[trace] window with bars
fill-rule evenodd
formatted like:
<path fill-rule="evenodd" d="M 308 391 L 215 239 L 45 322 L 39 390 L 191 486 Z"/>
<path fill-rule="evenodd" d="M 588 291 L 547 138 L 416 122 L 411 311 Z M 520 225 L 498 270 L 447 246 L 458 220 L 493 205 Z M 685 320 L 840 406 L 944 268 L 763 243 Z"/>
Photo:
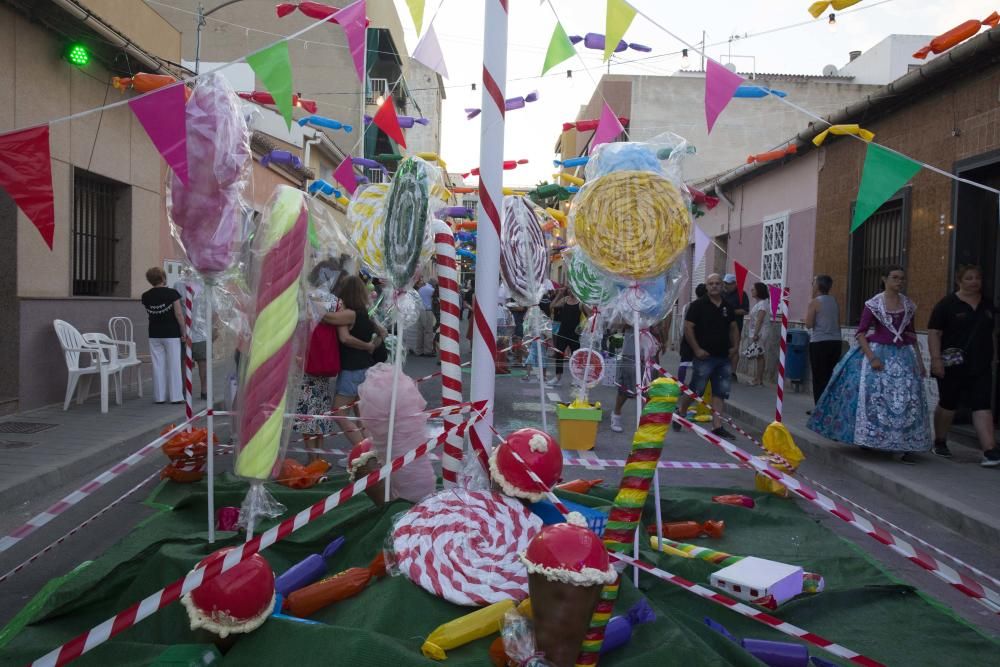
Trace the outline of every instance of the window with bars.
<path fill-rule="evenodd" d="M 784 285 L 786 281 L 787 249 L 788 243 L 788 214 L 783 214 L 763 220 L 762 231 L 761 279 L 765 284 Z"/>
<path fill-rule="evenodd" d="M 462 204 L 465 208 L 470 209 L 474 212 L 477 210 L 478 204 L 478 198 L 474 197 L 464 198 Z"/>
<path fill-rule="evenodd" d="M 129 269 L 129 250 L 125 235 L 129 229 L 128 218 L 128 186 L 77 168 L 74 172 L 72 242 L 72 292 L 74 296 L 127 296 L 128 284 L 119 278 L 123 275 L 127 277 Z"/>
<path fill-rule="evenodd" d="M 887 267 L 898 264 L 905 267 L 909 220 L 909 205 L 908 190 L 882 205 L 864 224 L 851 234 L 850 245 L 848 310 L 849 324 L 855 325 L 859 322 L 865 301 L 882 290 L 881 278 Z"/>

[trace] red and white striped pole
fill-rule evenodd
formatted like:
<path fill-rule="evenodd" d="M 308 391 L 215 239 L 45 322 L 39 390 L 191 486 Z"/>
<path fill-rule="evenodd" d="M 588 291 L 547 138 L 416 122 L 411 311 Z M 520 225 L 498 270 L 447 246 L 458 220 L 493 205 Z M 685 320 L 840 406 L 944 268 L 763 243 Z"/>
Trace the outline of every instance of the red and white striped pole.
<path fill-rule="evenodd" d="M 471 442 L 484 467 L 488 465 L 485 454 L 489 447 L 495 395 L 496 331 L 497 296 L 499 284 L 499 262 L 500 206 L 502 202 L 502 191 L 508 27 L 508 0 L 485 0 L 480 159 L 480 172 L 477 239 L 476 282 L 472 360 L 471 401 L 488 401 L 488 411 L 484 419 L 476 424 L 470 434 Z"/>
<path fill-rule="evenodd" d="M 184 343 L 184 394 L 186 415 L 187 421 L 191 421 L 194 413 L 193 408 L 193 347 L 191 343 Z M 184 311 L 185 327 L 185 334 L 190 339 L 192 330 L 194 289 L 189 281 L 185 281 Z M 193 423 L 188 430 L 194 428 Z"/>
<path fill-rule="evenodd" d="M 442 379 L 442 406 L 456 405 L 462 401 L 462 376 L 460 354 L 460 329 L 461 307 L 453 232 L 445 222 L 435 221 L 436 260 L 440 309 L 439 348 Z M 454 485 L 463 460 L 464 438 L 457 430 L 450 432 L 443 445 L 442 476 L 446 487 Z M 444 418 L 445 429 L 457 426 L 460 420 L 457 416 Z"/>
<path fill-rule="evenodd" d="M 776 403 L 775 422 L 782 422 L 785 370 L 788 333 L 788 291 L 785 287 L 782 292 L 782 300 L 779 307 L 781 310 L 781 333 L 779 355 L 777 383 Z"/>

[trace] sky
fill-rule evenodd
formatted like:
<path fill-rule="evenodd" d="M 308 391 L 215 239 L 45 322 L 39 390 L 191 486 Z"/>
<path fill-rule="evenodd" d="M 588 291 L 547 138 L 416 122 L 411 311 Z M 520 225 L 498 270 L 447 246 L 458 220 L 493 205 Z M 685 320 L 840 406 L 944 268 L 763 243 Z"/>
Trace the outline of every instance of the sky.
<path fill-rule="evenodd" d="M 731 35 L 741 36 L 732 42 L 733 61 L 740 70 L 774 73 L 820 74 L 825 65 L 844 66 L 851 50 L 867 50 L 889 34 L 939 34 L 970 18 L 982 19 L 995 9 L 996 0 L 865 0 L 839 15 L 832 31 L 825 16 L 815 21 L 806 10 L 813 0 L 700 0 L 691 3 L 674 0 L 630 0 L 633 6 L 692 45 L 700 42 L 705 31 L 708 56 L 725 63 L 729 61 Z M 540 100 L 507 114 L 504 159 L 529 159 L 529 163 L 505 174 L 505 186 L 532 185 L 541 180 L 551 180 L 553 151 L 562 123 L 574 120 L 581 104 L 588 102 L 602 73 L 608 71 L 601 52 L 578 48 L 578 56 L 555 67 L 546 77 L 539 77 L 545 52 L 558 16 L 568 34 L 604 33 L 606 0 L 536 0 L 510 0 L 506 97 L 522 96 L 538 90 Z M 484 1 L 480 0 L 426 0 L 424 30 L 432 18 L 449 71 L 442 114 L 442 155 L 453 172 L 465 172 L 478 165 L 481 119 L 466 120 L 463 108 L 482 106 L 482 85 L 470 86 L 481 79 Z M 681 43 L 637 14 L 624 39 L 653 47 L 652 53 L 622 52 L 622 59 L 644 58 L 633 64 L 611 61 L 611 74 L 669 75 L 681 68 Z M 419 40 L 404 0 L 395 0 L 404 29 L 407 51 L 411 53 Z M 753 34 L 798 23 L 807 24 L 760 36 Z M 692 67 L 698 68 L 697 54 L 690 52 Z M 565 77 L 568 68 L 575 70 L 572 78 Z"/>

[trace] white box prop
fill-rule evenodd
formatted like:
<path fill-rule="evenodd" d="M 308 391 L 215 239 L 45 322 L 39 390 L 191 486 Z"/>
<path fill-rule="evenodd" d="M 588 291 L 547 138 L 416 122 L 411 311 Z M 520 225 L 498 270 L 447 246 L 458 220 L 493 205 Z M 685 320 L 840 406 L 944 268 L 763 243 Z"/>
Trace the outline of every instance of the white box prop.
<path fill-rule="evenodd" d="M 802 593 L 803 577 L 803 568 L 752 556 L 747 557 L 736 563 L 716 571 L 709 576 L 711 585 L 730 594 L 739 599 L 750 602 L 771 596 L 778 605 Z"/>

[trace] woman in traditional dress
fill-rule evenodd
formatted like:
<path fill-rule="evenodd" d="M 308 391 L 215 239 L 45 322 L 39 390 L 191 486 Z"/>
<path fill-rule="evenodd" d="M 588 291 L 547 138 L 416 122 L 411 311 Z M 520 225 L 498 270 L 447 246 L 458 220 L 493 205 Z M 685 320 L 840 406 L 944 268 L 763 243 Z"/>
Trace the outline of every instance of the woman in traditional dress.
<path fill-rule="evenodd" d="M 749 386 L 759 386 L 763 384 L 763 376 L 766 362 L 765 355 L 767 331 L 765 321 L 769 319 L 771 314 L 770 294 L 766 284 L 758 282 L 753 285 L 752 292 L 756 302 L 749 314 L 749 325 L 747 335 L 747 344 L 744 352 L 744 356 L 753 370 Z"/>
<path fill-rule="evenodd" d="M 915 304 L 900 291 L 905 283 L 905 272 L 900 266 L 890 266 L 883 277 L 884 290 L 866 302 L 856 334 L 858 345 L 839 362 L 808 424 L 810 429 L 828 438 L 870 449 L 898 453 L 900 462 L 911 464 L 917 461 L 912 452 L 928 451 L 932 445 L 928 408 L 924 386 L 925 371 L 914 328 Z"/>

